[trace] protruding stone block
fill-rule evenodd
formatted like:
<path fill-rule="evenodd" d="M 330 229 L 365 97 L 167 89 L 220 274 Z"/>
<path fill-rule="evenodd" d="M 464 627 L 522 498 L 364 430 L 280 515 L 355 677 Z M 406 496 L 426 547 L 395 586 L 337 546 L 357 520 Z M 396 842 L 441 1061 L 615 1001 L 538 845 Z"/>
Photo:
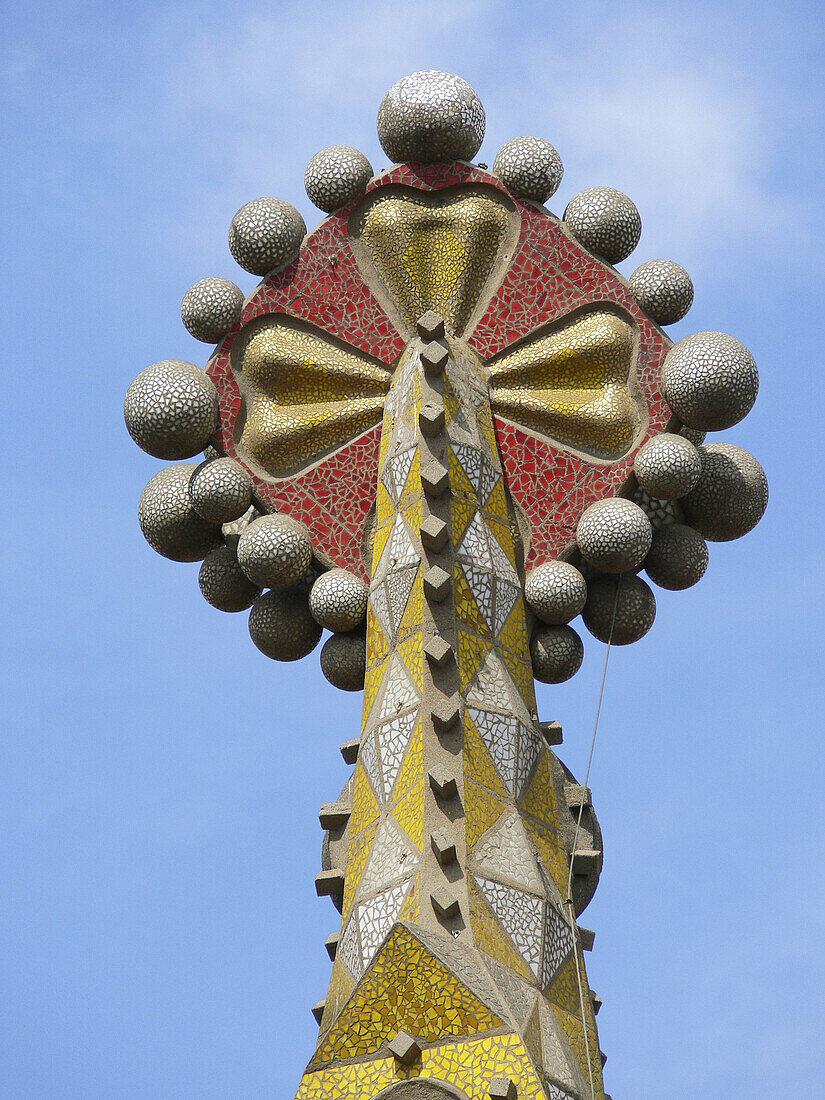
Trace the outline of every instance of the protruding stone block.
<path fill-rule="evenodd" d="M 495 1077 L 490 1080 L 488 1087 L 488 1094 L 491 1100 L 517 1100 L 518 1094 L 517 1088 L 515 1083 L 510 1077 Z"/>
<path fill-rule="evenodd" d="M 340 931 L 335 931 L 327 937 L 324 943 L 325 948 L 331 960 L 334 961 L 336 956 L 340 937 Z"/>
<path fill-rule="evenodd" d="M 429 568 L 424 572 L 423 581 L 424 592 L 428 599 L 434 602 L 442 602 L 450 592 L 451 586 L 451 575 L 441 567 L 436 565 Z"/>
<path fill-rule="evenodd" d="M 345 827 L 351 815 L 351 807 L 340 803 L 326 803 L 321 806 L 319 813 L 319 821 L 323 829 L 328 830 L 336 830 Z"/>
<path fill-rule="evenodd" d="M 577 810 L 581 807 L 587 807 L 591 805 L 591 792 L 589 788 L 580 784 L 565 784 L 564 789 L 564 794 L 567 805 L 571 810 Z"/>
<path fill-rule="evenodd" d="M 460 907 L 458 899 L 446 888 L 439 888 L 431 893 L 431 903 L 436 914 L 446 919 L 452 918 L 458 915 L 460 911 Z"/>
<path fill-rule="evenodd" d="M 445 866 L 455 862 L 457 858 L 456 846 L 454 841 L 445 830 L 439 830 L 431 835 L 431 846 L 436 857 L 440 865 Z"/>
<path fill-rule="evenodd" d="M 354 738 L 343 743 L 340 747 L 341 754 L 345 762 L 350 765 L 354 765 L 357 760 L 360 742 L 360 738 Z"/>
<path fill-rule="evenodd" d="M 427 549 L 437 552 L 443 548 L 447 540 L 448 534 L 448 527 L 447 522 L 431 514 L 421 521 L 420 530 L 422 543 Z"/>
<path fill-rule="evenodd" d="M 444 429 L 445 425 L 445 414 L 443 406 L 427 403 L 420 408 L 419 415 L 419 426 L 423 435 L 430 437 L 438 436 Z"/>
<path fill-rule="evenodd" d="M 599 995 L 592 990 L 590 992 L 590 997 L 594 1015 L 598 1015 L 603 1003 Z"/>
<path fill-rule="evenodd" d="M 428 777 L 431 788 L 438 798 L 445 799 L 449 799 L 455 797 L 457 793 L 457 782 L 455 776 L 451 775 L 445 768 L 438 766 L 428 771 Z"/>
<path fill-rule="evenodd" d="M 578 927 L 578 934 L 582 949 L 585 951 L 592 951 L 595 938 L 595 931 L 579 926 Z"/>
<path fill-rule="evenodd" d="M 588 875 L 597 874 L 599 869 L 599 861 L 601 854 L 600 850 L 588 849 L 582 849 L 574 851 L 572 859 L 572 867 L 574 875 Z"/>
<path fill-rule="evenodd" d="M 425 372 L 431 376 L 437 376 L 441 374 L 447 361 L 449 353 L 443 345 L 434 340 L 424 346 L 421 352 L 421 359 Z"/>
<path fill-rule="evenodd" d="M 428 496 L 437 498 L 443 495 L 450 487 L 449 470 L 439 462 L 434 460 L 426 464 L 421 471 L 421 481 L 423 490 Z"/>
<path fill-rule="evenodd" d="M 430 341 L 439 339 L 444 337 L 445 333 L 444 320 L 436 311 L 429 309 L 418 320 L 416 325 L 419 337 L 424 340 Z"/>
<path fill-rule="evenodd" d="M 388 1045 L 390 1051 L 398 1062 L 404 1065 L 410 1065 L 421 1056 L 421 1047 L 414 1037 L 407 1032 L 402 1030 L 395 1035 Z"/>
<path fill-rule="evenodd" d="M 557 721 L 539 722 L 542 734 L 547 744 L 551 747 L 562 744 L 563 738 L 563 733 L 561 724 Z"/>
<path fill-rule="evenodd" d="M 433 722 L 436 732 L 441 733 L 447 732 L 458 722 L 460 715 L 460 704 L 458 694 L 452 696 L 440 698 L 432 707 L 431 712 Z"/>
<path fill-rule="evenodd" d="M 453 647 L 440 635 L 436 635 L 428 639 L 424 647 L 424 652 L 428 661 L 432 666 L 441 667 L 447 664 L 454 655 Z"/>
<path fill-rule="evenodd" d="M 344 874 L 338 870 L 320 871 L 315 877 L 315 884 L 316 892 L 319 897 L 329 896 L 331 899 L 340 913 L 343 903 L 344 885 L 345 881 Z"/>
<path fill-rule="evenodd" d="M 317 1024 L 320 1026 L 325 1008 L 326 999 L 316 1002 L 311 1009 L 312 1014 L 315 1019 Z"/>

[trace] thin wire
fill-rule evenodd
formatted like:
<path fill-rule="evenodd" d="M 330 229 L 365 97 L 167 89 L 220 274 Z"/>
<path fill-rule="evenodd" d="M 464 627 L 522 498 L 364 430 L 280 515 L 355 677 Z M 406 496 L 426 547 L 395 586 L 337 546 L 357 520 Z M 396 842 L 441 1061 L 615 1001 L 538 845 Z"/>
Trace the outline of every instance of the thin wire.
<path fill-rule="evenodd" d="M 589 1039 L 585 1014 L 583 985 L 578 947 L 579 943 L 578 928 L 572 896 L 573 862 L 579 834 L 584 806 L 584 797 L 580 802 L 574 835 L 567 887 L 567 904 L 573 940 L 579 998 L 590 1088 L 591 1100 L 595 1100 L 595 1091 Z M 588 759 L 584 781 L 584 788 L 589 787 L 589 779 L 594 752 L 597 732 L 616 617 L 621 579 L 619 575 L 616 587 L 609 633 Z"/>

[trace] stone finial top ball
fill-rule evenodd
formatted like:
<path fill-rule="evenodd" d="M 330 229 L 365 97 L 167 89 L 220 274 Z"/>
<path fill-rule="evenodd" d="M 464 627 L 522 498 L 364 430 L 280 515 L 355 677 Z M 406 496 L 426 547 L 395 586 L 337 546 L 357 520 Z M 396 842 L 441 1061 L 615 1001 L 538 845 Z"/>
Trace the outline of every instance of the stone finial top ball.
<path fill-rule="evenodd" d="M 192 457 L 205 447 L 217 427 L 219 411 L 218 390 L 206 373 L 194 364 L 179 360 L 162 360 L 142 370 L 128 387 L 124 402 L 124 417 L 129 434 L 139 447 L 154 457 L 169 460 L 175 460 Z"/>
<path fill-rule="evenodd" d="M 629 278 L 630 290 L 639 306 L 655 321 L 661 325 L 673 324 L 684 317 L 693 303 L 694 291 L 692 281 L 686 270 L 673 261 L 665 259 L 652 259 L 640 265 Z"/>
<path fill-rule="evenodd" d="M 643 510 L 631 501 L 623 498 L 609 498 L 595 502 L 586 509 L 579 521 L 576 534 L 579 551 L 589 564 L 607 573 L 616 573 L 635 570 L 640 566 L 649 551 L 652 539 L 651 523 Z"/>
<path fill-rule="evenodd" d="M 240 319 L 245 296 L 238 286 L 229 280 L 221 277 L 207 277 L 193 284 L 186 292 L 181 303 L 181 316 L 185 326 L 193 337 L 207 343 L 218 343 Z"/>
<path fill-rule="evenodd" d="M 546 202 L 556 191 L 562 179 L 563 167 L 561 158 L 552 144 L 540 137 L 525 135 L 510 140 L 503 145 L 496 156 L 493 167 L 494 173 L 515 196 L 541 203 Z"/>
<path fill-rule="evenodd" d="M 373 174 L 373 169 L 368 159 L 358 150 L 350 146 L 338 144 L 322 149 L 311 158 L 305 171 L 304 182 L 306 193 L 315 206 L 328 213 L 341 208 L 362 195 Z"/>
<path fill-rule="evenodd" d="M 745 417 L 755 403 L 759 383 L 757 366 L 751 354 L 744 344 L 726 333 L 711 331 L 702 331 L 680 339 L 668 352 L 663 367 L 663 377 L 665 396 L 671 408 L 683 422 L 693 428 L 712 431 L 731 427 Z"/>
<path fill-rule="evenodd" d="M 384 151 L 395 162 L 437 163 L 455 160 L 470 161 L 479 149 L 485 133 L 485 113 L 480 100 L 470 85 L 458 76 L 436 70 L 423 70 L 406 76 L 394 84 L 385 95 L 380 105 L 377 120 L 378 137 Z"/>
<path fill-rule="evenodd" d="M 587 595 L 586 582 L 580 571 L 570 564 L 559 560 L 544 562 L 528 573 L 525 579 L 525 597 L 529 606 L 540 620 L 551 625 L 560 625 L 568 622 L 579 614 L 584 606 Z"/>
<path fill-rule="evenodd" d="M 595 186 L 582 191 L 572 198 L 565 209 L 563 220 L 570 233 L 588 249 L 610 263 L 615 264 L 629 256 L 637 245 L 641 235 L 641 218 L 635 205 L 628 196 L 615 188 L 604 186 Z"/>
<path fill-rule="evenodd" d="M 271 197 L 263 197 L 246 203 L 233 217 L 228 234 L 230 252 L 237 263 L 250 273 L 261 276 L 290 262 L 297 254 L 306 231 L 306 226 L 300 212 L 287 201 Z"/>
<path fill-rule="evenodd" d="M 637 454 L 634 463 L 634 472 L 640 485 L 653 497 L 667 500 L 681 498 L 694 487 L 701 473 L 701 461 L 695 445 L 683 436 L 670 433 L 661 433 L 647 441 Z"/>

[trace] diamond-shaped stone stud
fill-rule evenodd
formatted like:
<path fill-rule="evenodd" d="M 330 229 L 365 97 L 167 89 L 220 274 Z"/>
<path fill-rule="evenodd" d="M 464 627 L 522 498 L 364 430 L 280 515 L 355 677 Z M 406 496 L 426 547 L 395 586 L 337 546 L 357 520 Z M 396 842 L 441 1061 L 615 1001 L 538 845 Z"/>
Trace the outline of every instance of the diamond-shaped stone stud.
<path fill-rule="evenodd" d="M 420 524 L 421 539 L 425 547 L 435 552 L 441 551 L 447 540 L 448 530 L 446 522 L 430 513 Z"/>
<path fill-rule="evenodd" d="M 428 772 L 428 777 L 431 788 L 438 798 L 445 799 L 449 799 L 454 797 L 457 793 L 457 785 L 455 776 L 448 773 L 444 767 L 437 766 Z"/>
<path fill-rule="evenodd" d="M 431 497 L 440 497 L 446 492 L 450 485 L 448 469 L 436 460 L 432 460 L 421 469 L 421 482 L 425 493 Z"/>
<path fill-rule="evenodd" d="M 428 639 L 424 647 L 424 651 L 428 661 L 432 666 L 439 667 L 443 667 L 450 660 L 454 653 L 453 647 L 439 634 Z"/>
<path fill-rule="evenodd" d="M 458 915 L 460 911 L 459 901 L 445 888 L 439 888 L 431 893 L 431 902 L 435 912 L 443 918 L 449 919 Z"/>
<path fill-rule="evenodd" d="M 407 1032 L 402 1030 L 397 1033 L 388 1045 L 390 1051 L 398 1062 L 404 1065 L 410 1065 L 421 1055 L 421 1047 L 414 1037 Z"/>
<path fill-rule="evenodd" d="M 457 695 L 443 697 L 434 704 L 431 709 L 433 724 L 437 732 L 442 733 L 446 732 L 458 722 L 460 715 L 460 705 Z"/>
<path fill-rule="evenodd" d="M 449 594 L 451 586 L 451 575 L 440 566 L 432 566 L 425 571 L 423 579 L 424 592 L 429 600 L 437 603 L 443 601 Z"/>
<path fill-rule="evenodd" d="M 491 1100 L 517 1100 L 518 1092 L 515 1082 L 510 1077 L 495 1077 L 490 1080 L 488 1087 L 488 1094 Z"/>
<path fill-rule="evenodd" d="M 434 376 L 440 375 L 443 370 L 448 358 L 448 350 L 436 341 L 431 341 L 421 350 L 421 360 L 423 364 L 425 372 L 429 375 Z"/>
<path fill-rule="evenodd" d="M 452 838 L 443 830 L 439 830 L 431 835 L 431 846 L 436 857 L 440 865 L 443 866 L 456 862 L 457 857 L 456 846 Z"/>
<path fill-rule="evenodd" d="M 445 415 L 443 407 L 430 403 L 426 403 L 421 408 L 419 412 L 419 425 L 422 432 L 425 436 L 432 437 L 439 435 L 443 430 L 445 426 Z"/>
<path fill-rule="evenodd" d="M 445 333 L 444 320 L 436 311 L 429 309 L 418 319 L 417 326 L 418 335 L 421 339 L 430 341 L 439 339 L 444 337 Z"/>

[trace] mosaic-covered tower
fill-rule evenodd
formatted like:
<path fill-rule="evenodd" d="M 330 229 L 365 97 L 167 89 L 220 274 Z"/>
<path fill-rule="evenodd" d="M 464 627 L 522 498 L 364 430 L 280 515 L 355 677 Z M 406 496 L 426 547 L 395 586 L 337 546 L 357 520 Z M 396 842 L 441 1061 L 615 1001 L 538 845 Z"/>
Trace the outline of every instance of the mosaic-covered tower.
<path fill-rule="evenodd" d="M 299 212 L 286 201 L 263 197 L 244 206 L 231 222 L 230 250 L 242 267 L 264 278 L 248 299 L 226 278 L 203 279 L 185 294 L 181 314 L 192 335 L 217 345 L 205 369 L 170 359 L 142 371 L 126 393 L 126 423 L 138 444 L 157 457 L 182 461 L 207 448 L 199 466 L 178 461 L 152 478 L 140 499 L 140 523 L 152 547 L 174 560 L 203 561 L 198 580 L 206 600 L 224 611 L 249 610 L 252 641 L 275 660 L 302 658 L 332 629 L 320 655 L 330 682 L 364 694 L 362 732 L 341 749 L 354 771 L 338 799 L 322 807 L 323 865 L 315 884 L 342 912 L 341 929 L 326 942 L 333 964 L 327 999 L 315 1006 L 320 1038 L 296 1093 L 299 1100 L 605 1098 L 595 1012 L 583 957 L 594 935 L 577 924 L 602 870 L 601 836 L 587 790 L 557 759 L 561 727 L 538 719 L 532 680 L 559 682 L 576 674 L 584 652 L 575 617 L 601 642 L 626 645 L 652 626 L 656 599 L 639 571 L 667 589 L 698 582 L 709 562 L 706 541 L 734 539 L 754 527 L 768 502 L 764 473 L 747 451 L 703 438 L 745 416 L 757 396 L 757 369 L 745 346 L 723 333 L 701 332 L 672 345 L 661 328 L 686 314 L 694 294 L 687 272 L 667 259 L 643 263 L 627 281 L 610 266 L 632 253 L 642 231 L 638 212 L 628 197 L 606 186 L 582 191 L 559 219 L 543 207 L 562 179 L 562 161 L 548 141 L 527 135 L 505 143 L 490 170 L 472 162 L 484 136 L 484 111 L 472 88 L 453 75 L 428 70 L 399 80 L 380 104 L 377 133 L 394 166 L 377 176 L 359 151 L 335 145 L 314 156 L 304 176 L 308 195 L 328 216 L 308 237 Z"/>

